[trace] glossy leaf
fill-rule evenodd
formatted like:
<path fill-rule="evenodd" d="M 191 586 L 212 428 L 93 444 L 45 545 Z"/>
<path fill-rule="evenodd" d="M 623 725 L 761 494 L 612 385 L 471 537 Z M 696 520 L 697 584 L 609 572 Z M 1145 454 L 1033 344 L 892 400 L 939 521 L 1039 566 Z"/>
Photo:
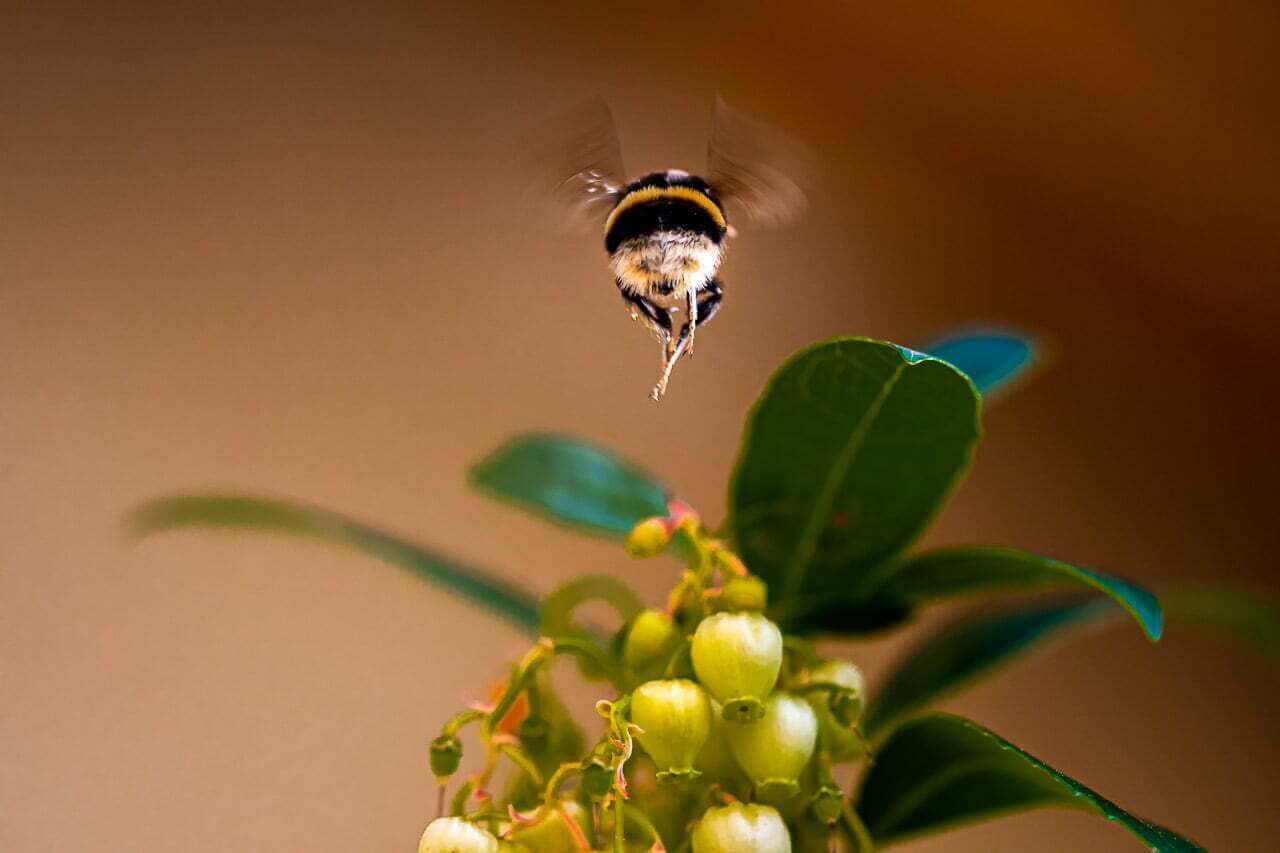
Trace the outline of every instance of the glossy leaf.
<path fill-rule="evenodd" d="M 900 552 L 918 536 L 967 468 L 979 435 L 979 398 L 970 381 L 947 363 L 887 343 L 859 338 L 837 338 L 796 353 L 775 373 L 749 415 L 729 493 L 731 531 L 748 566 L 770 584 L 774 601 L 785 608 L 792 599 L 853 589 L 868 570 Z"/>
<path fill-rule="evenodd" d="M 131 512 L 127 523 L 136 536 L 193 528 L 230 528 L 292 535 L 344 546 L 405 569 L 416 576 L 483 607 L 530 634 L 536 634 L 539 626 L 539 604 L 531 594 L 480 569 L 457 562 L 389 533 L 329 511 L 287 500 L 235 494 L 192 494 L 162 498 L 145 503 Z"/>
<path fill-rule="evenodd" d="M 1162 628 L 1161 606 L 1155 596 L 1144 588 L 1115 576 L 1016 549 L 991 546 L 954 546 L 921 553 L 884 565 L 865 578 L 861 589 L 798 601 L 784 618 L 795 630 L 804 633 L 864 633 L 890 627 L 908 618 L 919 605 L 956 597 L 1055 589 L 1067 591 L 1093 588 L 1115 600 L 1136 619 L 1151 640 L 1159 639 Z"/>
<path fill-rule="evenodd" d="M 867 735 L 874 739 L 897 720 L 933 704 L 1009 660 L 1053 638 L 1074 629 L 1115 625 L 1128 620 L 1128 613 L 1106 598 L 1094 597 L 1084 600 L 1034 602 L 1012 609 L 967 615 L 930 633 L 891 668 L 890 674 L 874 695 L 862 722 Z M 1164 618 L 1171 630 L 1194 627 L 1249 640 L 1265 657 L 1280 657 L 1280 610 L 1238 589 L 1207 585 L 1173 585 L 1159 589 Z"/>
<path fill-rule="evenodd" d="M 978 594 L 1046 589 L 1093 588 L 1115 600 L 1137 620 L 1150 639 L 1158 640 L 1163 629 L 1160 603 L 1150 591 L 1129 581 L 1091 569 L 1017 549 L 993 546 L 953 546 L 920 553 L 884 568 L 862 597 L 872 602 L 892 602 L 912 606 L 939 599 Z"/>
<path fill-rule="evenodd" d="M 855 808 L 878 845 L 891 845 L 916 836 L 1017 811 L 1050 807 L 1079 809 L 1105 818 L 1127 829 L 1155 853 L 1196 853 L 1204 848 L 1178 834 L 1133 815 L 1102 796 L 971 721 L 951 715 L 934 714 L 903 724 L 876 753 L 876 759 L 865 776 Z"/>
<path fill-rule="evenodd" d="M 615 536 L 625 535 L 639 521 L 647 517 L 667 514 L 666 491 L 657 480 L 642 470 L 594 445 L 568 436 L 548 434 L 526 434 L 509 441 L 473 466 L 468 477 L 472 485 L 496 498 L 543 516 L 555 522 L 592 532 Z"/>
<path fill-rule="evenodd" d="M 946 336 L 923 348 L 928 353 L 951 364 L 969 376 L 976 388 L 989 400 L 1003 392 L 1035 366 L 1039 358 L 1036 345 L 1029 336 L 1009 330 L 990 329 L 986 330 L 979 329 Z"/>

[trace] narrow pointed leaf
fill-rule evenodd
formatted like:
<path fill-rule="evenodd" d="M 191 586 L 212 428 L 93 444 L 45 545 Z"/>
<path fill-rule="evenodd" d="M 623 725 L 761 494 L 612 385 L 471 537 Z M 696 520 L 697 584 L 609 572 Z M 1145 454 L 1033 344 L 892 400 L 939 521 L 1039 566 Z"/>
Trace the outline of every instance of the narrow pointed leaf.
<path fill-rule="evenodd" d="M 292 535 L 344 546 L 397 566 L 437 586 L 485 608 L 530 634 L 536 634 L 539 626 L 539 603 L 527 592 L 480 569 L 460 563 L 394 535 L 330 511 L 287 500 L 236 494 L 191 494 L 155 499 L 132 510 L 127 521 L 133 534 L 140 537 L 167 531 L 201 528 L 228 528 Z"/>
<path fill-rule="evenodd" d="M 953 546 L 920 553 L 878 568 L 874 576 L 866 578 L 863 587 L 821 597 L 811 597 L 795 603 L 786 620 L 798 631 L 809 633 L 860 633 L 877 630 L 904 620 L 920 605 L 957 597 L 1002 594 L 1035 590 L 1098 590 L 1114 600 L 1136 619 L 1149 638 L 1157 641 L 1163 628 L 1160 603 L 1150 591 L 1129 581 L 1097 571 L 1017 549 L 993 546 Z"/>
<path fill-rule="evenodd" d="M 469 474 L 471 484 L 485 493 L 561 524 L 591 532 L 613 536 L 625 535 L 639 521 L 650 516 L 667 514 L 666 489 L 651 475 L 597 446 L 568 436 L 548 434 L 526 434 L 509 441 L 474 465 Z"/>
<path fill-rule="evenodd" d="M 934 714 L 903 724 L 880 749 L 862 784 L 855 808 L 878 845 L 885 846 L 929 833 L 1018 811 L 1054 807 L 1079 809 L 1107 819 L 1127 829 L 1154 853 L 1197 853 L 1204 849 L 1189 839 L 1136 816 L 975 723 L 954 715 Z"/>
<path fill-rule="evenodd" d="M 1129 621 L 1128 613 L 1107 598 L 1093 597 L 1083 600 L 1034 602 L 1017 608 L 967 615 L 934 631 L 904 655 L 875 694 L 862 721 L 865 733 L 873 740 L 901 718 L 928 707 L 1008 661 L 1060 635 L 1076 635 L 1090 626 L 1109 627 Z M 1280 657 L 1280 612 L 1272 605 L 1238 589 L 1213 585 L 1177 585 L 1159 588 L 1163 615 L 1171 630 L 1194 627 L 1217 634 L 1237 636 L 1252 643 L 1260 653 L 1270 658 Z"/>
<path fill-rule="evenodd" d="M 819 596 L 853 588 L 868 570 L 900 552 L 918 536 L 967 469 L 980 432 L 978 395 L 966 376 L 944 362 L 883 342 L 858 338 L 840 338 L 819 343 L 792 356 L 771 378 L 748 418 L 729 494 L 731 532 L 749 568 L 768 582 L 775 602 L 783 606 L 799 596 Z"/>
<path fill-rule="evenodd" d="M 1112 598 L 1134 617 L 1151 640 L 1158 640 L 1163 629 L 1160 603 L 1150 591 L 1129 581 L 1091 569 L 1013 548 L 990 546 L 951 546 L 917 554 L 885 568 L 864 594 L 855 597 L 882 607 L 891 602 L 909 606 L 960 596 L 1014 592 L 1042 589 L 1094 589 Z"/>
<path fill-rule="evenodd" d="M 1030 336 L 1009 330 L 992 329 L 963 332 L 944 337 L 923 348 L 927 352 L 964 372 L 988 401 L 1009 388 L 1035 366 L 1039 358 L 1036 345 Z"/>

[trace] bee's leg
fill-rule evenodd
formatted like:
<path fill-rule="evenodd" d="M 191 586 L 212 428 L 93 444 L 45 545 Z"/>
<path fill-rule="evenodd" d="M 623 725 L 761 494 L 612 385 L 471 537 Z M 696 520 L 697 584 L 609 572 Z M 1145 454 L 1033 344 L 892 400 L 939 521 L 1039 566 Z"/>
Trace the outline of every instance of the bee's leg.
<path fill-rule="evenodd" d="M 675 366 L 679 359 L 686 354 L 692 355 L 693 332 L 697 325 L 709 322 L 719 309 L 723 296 L 722 286 L 712 278 L 697 295 L 696 309 L 691 308 L 689 321 L 682 325 L 680 333 L 670 345 L 661 376 L 651 395 L 655 401 L 664 394 Z"/>
<path fill-rule="evenodd" d="M 667 311 L 655 305 L 640 295 L 630 292 L 619 283 L 619 290 L 624 300 L 627 304 L 632 318 L 644 324 L 658 339 L 663 346 L 664 353 L 669 351 L 672 329 L 671 317 Z"/>
<path fill-rule="evenodd" d="M 682 328 L 679 336 L 682 340 L 687 334 L 689 341 L 686 350 L 688 355 L 693 356 L 692 346 L 694 331 L 698 324 L 706 324 L 713 318 L 718 311 L 723 298 L 723 289 L 717 280 L 711 278 L 697 294 L 697 307 L 690 306 L 690 320 Z"/>

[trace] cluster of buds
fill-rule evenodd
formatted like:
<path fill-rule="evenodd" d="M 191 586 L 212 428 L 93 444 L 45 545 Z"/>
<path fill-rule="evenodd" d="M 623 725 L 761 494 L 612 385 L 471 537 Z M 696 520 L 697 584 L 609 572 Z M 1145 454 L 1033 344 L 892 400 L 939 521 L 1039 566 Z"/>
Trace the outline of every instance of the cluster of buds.
<path fill-rule="evenodd" d="M 515 667 L 510 678 L 492 698 L 452 717 L 431 744 L 430 767 L 440 784 L 439 815 L 423 832 L 418 853 L 553 853 L 691 850 L 695 853 L 788 853 L 792 850 L 860 850 L 866 834 L 834 777 L 834 767 L 868 757 L 859 728 L 863 691 L 862 673 L 849 661 L 820 658 L 805 641 L 787 637 L 767 615 L 767 588 L 722 541 L 710 534 L 686 505 L 672 500 L 668 515 L 639 522 L 626 540 L 626 552 L 639 559 L 679 550 L 688 564 L 662 608 L 633 612 L 610 642 L 584 631 L 540 640 Z M 579 657 L 584 672 L 610 680 L 614 693 L 596 704 L 604 729 L 593 747 L 583 750 L 577 731 L 551 694 L 545 666 L 561 653 Z M 446 787 L 463 763 L 462 728 L 476 722 L 485 751 L 482 766 L 462 782 L 445 808 Z M 510 763 L 508 792 L 495 798 L 490 785 L 502 764 Z"/>

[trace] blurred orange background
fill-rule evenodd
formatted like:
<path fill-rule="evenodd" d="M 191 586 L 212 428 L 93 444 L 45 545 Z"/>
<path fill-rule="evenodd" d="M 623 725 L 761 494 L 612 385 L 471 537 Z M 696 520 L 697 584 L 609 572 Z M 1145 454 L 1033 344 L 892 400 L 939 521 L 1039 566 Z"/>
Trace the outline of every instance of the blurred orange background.
<path fill-rule="evenodd" d="M 466 465 L 516 430 L 562 428 L 601 440 L 659 473 L 710 518 L 718 517 L 743 415 L 774 365 L 816 338 L 853 332 L 915 344 L 962 322 L 1003 322 L 1044 334 L 1054 355 L 1048 368 L 990 412 L 975 469 L 928 538 L 1013 544 L 1142 579 L 1230 579 L 1275 595 L 1279 298 L 1280 114 L 1273 105 L 1280 7 L 1270 3 L 1024 2 L 1018 3 L 652 4 L 18 4 L 0 29 L 0 850 L 410 850 L 434 809 L 425 745 L 449 712 L 483 690 L 525 643 L 512 629 L 394 570 L 350 554 L 268 537 L 182 534 L 130 546 L 119 524 L 129 506 L 158 494 L 217 486 L 295 496 L 400 530 L 544 592 L 578 571 L 624 573 L 652 597 L 671 583 L 674 562 L 629 563 L 617 547 L 550 528 L 466 491 Z M 1174 631 L 1154 647 L 1132 627 L 1053 646 L 947 703 L 1129 808 L 1224 852 L 1272 849 L 1279 826 L 1276 669 L 1239 645 Z M 625 315 L 595 237 L 563 237 L 531 220 L 517 158 L 535 121 L 597 91 L 614 105 L 630 170 L 701 166 L 714 92 L 814 147 L 818 181 L 802 224 L 777 232 L 743 229 L 725 269 L 726 305 L 659 407 L 647 400 L 657 348 Z M 904 851 L 1134 850 L 1139 843 L 1108 823 L 1069 812 L 1034 812 L 903 846 Z M 848 648 L 875 680 L 908 635 Z"/>

